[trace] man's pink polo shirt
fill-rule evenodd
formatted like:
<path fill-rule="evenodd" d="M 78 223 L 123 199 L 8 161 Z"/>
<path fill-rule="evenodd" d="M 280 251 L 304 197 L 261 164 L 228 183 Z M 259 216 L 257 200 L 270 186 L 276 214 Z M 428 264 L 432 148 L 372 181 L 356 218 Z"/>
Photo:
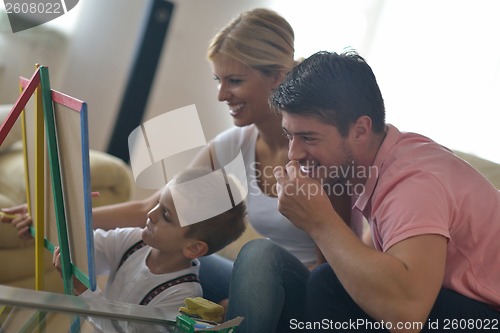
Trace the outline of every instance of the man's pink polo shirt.
<path fill-rule="evenodd" d="M 365 191 L 357 200 L 354 207 L 360 210 L 369 221 L 375 245 L 380 250 L 385 252 L 393 245 L 410 237 L 425 234 L 437 234 L 448 238 L 447 258 L 443 286 L 470 298 L 492 305 L 495 309 L 500 310 L 500 193 L 492 184 L 470 165 L 442 146 L 423 136 L 412 133 L 401 133 L 393 125 L 387 125 L 387 134 L 376 156 L 370 176 L 365 185 Z"/>

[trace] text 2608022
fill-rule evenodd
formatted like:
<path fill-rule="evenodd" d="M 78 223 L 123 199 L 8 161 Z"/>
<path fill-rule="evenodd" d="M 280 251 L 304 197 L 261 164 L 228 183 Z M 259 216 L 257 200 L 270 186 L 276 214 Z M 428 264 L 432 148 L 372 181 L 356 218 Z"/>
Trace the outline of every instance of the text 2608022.
<path fill-rule="evenodd" d="M 63 14 L 63 9 L 60 3 L 55 3 L 45 2 L 47 3 L 39 2 L 11 2 L 5 1 L 5 7 L 7 14 Z"/>

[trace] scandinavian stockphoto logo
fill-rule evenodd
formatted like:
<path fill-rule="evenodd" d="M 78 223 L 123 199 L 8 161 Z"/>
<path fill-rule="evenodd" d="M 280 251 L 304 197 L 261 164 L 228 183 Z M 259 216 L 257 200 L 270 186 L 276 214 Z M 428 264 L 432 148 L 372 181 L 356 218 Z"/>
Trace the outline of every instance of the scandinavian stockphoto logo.
<path fill-rule="evenodd" d="M 149 189 L 158 189 L 162 187 L 176 175 L 188 168 L 191 161 L 203 149 L 208 146 L 195 105 L 185 107 L 170 111 L 149 120 L 132 131 L 128 139 L 130 162 L 135 181 L 138 186 Z M 236 155 L 224 160 L 220 168 L 215 169 L 207 153 L 206 163 L 198 162 L 210 167 L 211 172 L 187 182 L 176 183 L 170 188 L 172 197 L 181 226 L 193 224 L 224 213 L 244 200 L 248 193 L 248 186 L 245 166 L 240 150 Z"/>
<path fill-rule="evenodd" d="M 46 23 L 67 13 L 78 4 L 79 0 L 3 0 L 12 31 L 14 33 L 35 27 L 36 26 Z"/>

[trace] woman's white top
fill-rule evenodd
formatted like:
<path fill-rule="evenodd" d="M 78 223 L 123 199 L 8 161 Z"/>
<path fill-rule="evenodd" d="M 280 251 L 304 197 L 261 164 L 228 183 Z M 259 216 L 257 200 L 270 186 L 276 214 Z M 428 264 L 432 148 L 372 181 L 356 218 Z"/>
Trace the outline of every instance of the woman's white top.
<path fill-rule="evenodd" d="M 257 181 L 260 172 L 271 175 L 272 177 L 273 166 L 267 166 L 264 170 L 260 170 L 255 159 L 256 143 L 258 136 L 258 131 L 254 124 L 244 127 L 233 127 L 217 135 L 213 142 L 215 146 L 215 150 L 217 159 L 221 166 L 226 165 L 235 159 L 240 151 L 243 157 L 248 185 L 247 207 L 249 220 L 252 226 L 258 233 L 274 242 L 287 250 L 298 258 L 301 262 L 307 266 L 315 263 L 317 257 L 315 244 L 309 235 L 302 230 L 296 227 L 285 217 L 278 210 L 278 199 L 267 195 L 261 191 Z"/>

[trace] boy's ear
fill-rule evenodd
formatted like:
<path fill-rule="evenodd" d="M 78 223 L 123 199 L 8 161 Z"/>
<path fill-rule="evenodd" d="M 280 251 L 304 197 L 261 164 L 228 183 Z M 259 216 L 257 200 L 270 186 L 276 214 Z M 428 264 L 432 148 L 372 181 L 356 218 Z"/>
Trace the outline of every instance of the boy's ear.
<path fill-rule="evenodd" d="M 201 257 L 205 255 L 208 251 L 209 250 L 208 245 L 206 242 L 199 240 L 190 240 L 188 244 L 183 248 L 183 254 L 188 258 L 193 259 Z"/>

